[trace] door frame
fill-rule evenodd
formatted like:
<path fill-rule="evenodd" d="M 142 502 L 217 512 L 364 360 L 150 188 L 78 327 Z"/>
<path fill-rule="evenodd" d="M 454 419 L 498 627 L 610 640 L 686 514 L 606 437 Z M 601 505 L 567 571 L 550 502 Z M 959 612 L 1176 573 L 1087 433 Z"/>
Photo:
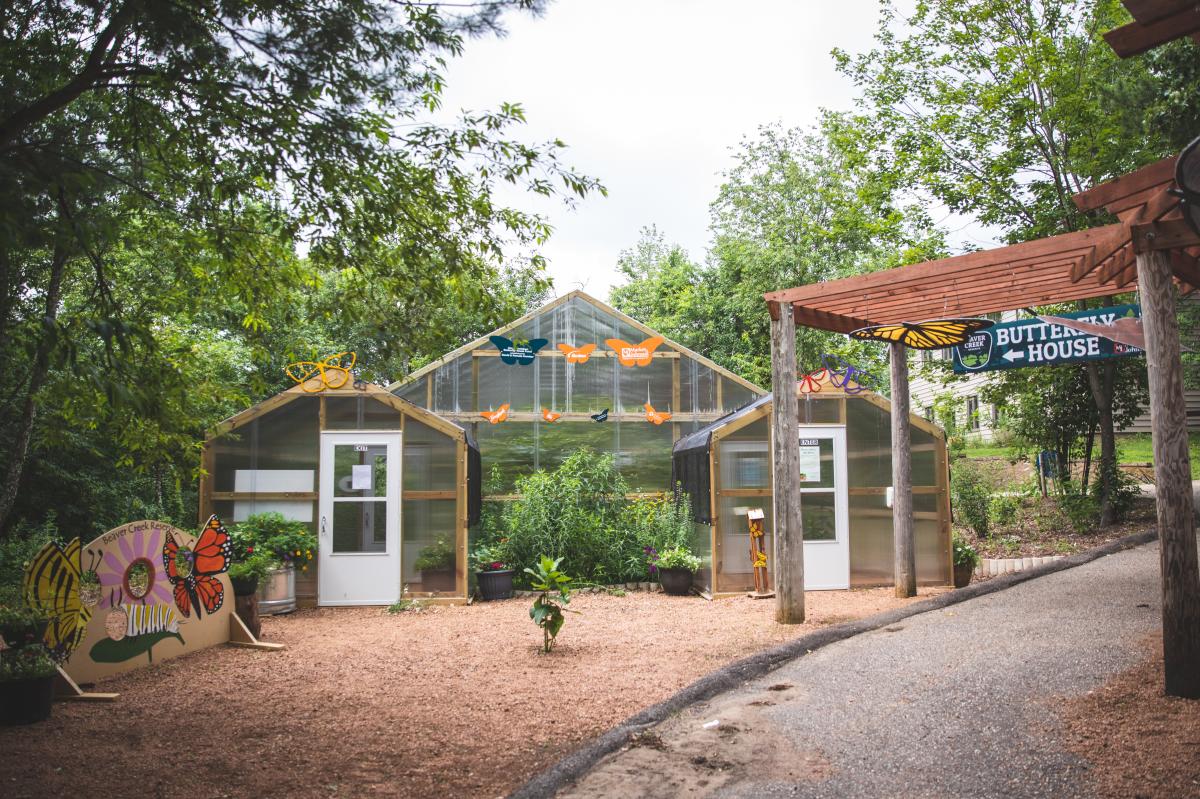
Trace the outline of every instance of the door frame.
<path fill-rule="evenodd" d="M 402 493 L 402 432 L 398 430 L 386 431 L 321 431 L 319 468 L 317 606 L 386 605 L 396 601 L 401 591 Z M 340 444 L 386 445 L 388 464 L 385 500 L 386 527 L 384 552 L 352 552 L 334 553 L 332 547 L 332 522 L 334 502 L 334 447 Z M 347 567 L 356 562 L 360 567 L 358 577 L 364 579 L 371 590 L 368 595 L 333 600 L 335 582 L 339 576 L 337 566 Z M 340 501 L 362 501 L 357 498 L 340 498 Z M 368 559 L 383 560 L 381 565 Z"/>
<path fill-rule="evenodd" d="M 811 438 L 832 438 L 834 442 L 833 453 L 834 484 L 835 540 L 804 541 L 804 574 L 805 590 L 825 590 L 848 589 L 850 585 L 850 567 L 848 485 L 848 460 L 846 450 L 846 429 L 844 425 L 799 425 L 798 439 Z M 803 498 L 805 494 L 828 493 L 829 488 L 804 488 L 802 483 L 799 487 L 801 498 L 801 515 L 803 519 Z"/>

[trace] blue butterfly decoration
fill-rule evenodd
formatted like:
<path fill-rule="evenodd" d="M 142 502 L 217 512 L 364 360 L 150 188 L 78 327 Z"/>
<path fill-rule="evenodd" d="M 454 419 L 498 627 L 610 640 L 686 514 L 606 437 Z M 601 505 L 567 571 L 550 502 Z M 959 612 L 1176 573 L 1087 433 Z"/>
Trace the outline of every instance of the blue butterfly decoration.
<path fill-rule="evenodd" d="M 528 365 L 533 363 L 538 351 L 549 344 L 548 340 L 543 338 L 528 340 L 518 339 L 514 341 L 502 336 L 489 336 L 490 340 L 500 351 L 500 358 L 506 365 Z"/>
<path fill-rule="evenodd" d="M 602 412 L 590 415 L 594 422 L 604 422 L 608 420 L 609 409 L 605 408 Z"/>

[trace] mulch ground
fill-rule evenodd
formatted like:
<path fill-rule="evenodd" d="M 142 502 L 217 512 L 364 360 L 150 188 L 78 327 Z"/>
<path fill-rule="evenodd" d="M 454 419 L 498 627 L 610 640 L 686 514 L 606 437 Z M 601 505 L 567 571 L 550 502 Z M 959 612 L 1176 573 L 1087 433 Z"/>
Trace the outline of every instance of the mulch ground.
<path fill-rule="evenodd" d="M 1116 676 L 1103 686 L 1083 696 L 1063 701 L 1061 708 L 1068 747 L 1092 764 L 1091 778 L 1097 795 L 1106 799 L 1175 799 L 1200 796 L 1200 701 L 1166 696 L 1163 690 L 1163 667 L 1161 635 L 1146 643 L 1147 657 L 1136 666 Z"/>
<path fill-rule="evenodd" d="M 786 627 L 773 621 L 773 602 L 739 598 L 713 602 L 645 593 L 577 595 L 552 655 L 540 654 L 541 633 L 528 618 L 528 599 L 428 609 L 391 616 L 378 609 L 319 609 L 263 620 L 263 639 L 285 643 L 288 649 L 274 653 L 219 647 L 105 681 L 97 689 L 122 693 L 113 704 L 58 703 L 49 721 L 29 727 L 0 729 L 0 797 L 68 796 L 219 797 L 502 796 L 585 741 L 724 664 L 827 625 L 877 613 L 915 600 L 895 600 L 891 588 L 806 594 L 808 622 Z M 921 589 L 922 598 L 945 589 Z"/>

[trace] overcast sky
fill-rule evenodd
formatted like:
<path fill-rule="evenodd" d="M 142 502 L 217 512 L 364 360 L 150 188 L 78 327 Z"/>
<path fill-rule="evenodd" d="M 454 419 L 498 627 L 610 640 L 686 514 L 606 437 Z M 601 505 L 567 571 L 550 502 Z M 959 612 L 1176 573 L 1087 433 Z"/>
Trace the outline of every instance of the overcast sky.
<path fill-rule="evenodd" d="M 544 250 L 558 295 L 579 287 L 603 299 L 618 279 L 614 266 L 621 250 L 634 246 L 642 226 L 656 224 L 670 242 L 680 243 L 697 262 L 703 260 L 708 243 L 708 209 L 739 142 L 765 124 L 780 122 L 787 126 L 812 126 L 820 108 L 849 109 L 855 92 L 849 81 L 835 72 L 830 51 L 835 46 L 857 53 L 870 48 L 878 17 L 878 0 L 756 0 L 744 3 L 710 0 L 557 0 L 542 18 L 514 15 L 507 18 L 508 37 L 469 40 L 464 56 L 448 65 L 444 111 L 492 109 L 504 100 L 523 104 L 529 121 L 521 136 L 534 141 L 558 137 L 569 145 L 564 161 L 604 182 L 610 195 L 589 197 L 572 211 L 522 195 L 504 195 L 506 202 L 547 215 L 556 231 Z"/>

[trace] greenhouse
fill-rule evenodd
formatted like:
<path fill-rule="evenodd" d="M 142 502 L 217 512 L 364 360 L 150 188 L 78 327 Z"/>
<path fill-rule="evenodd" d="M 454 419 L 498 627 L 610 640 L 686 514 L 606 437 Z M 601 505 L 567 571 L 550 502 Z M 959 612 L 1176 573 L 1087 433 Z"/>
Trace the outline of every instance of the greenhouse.
<path fill-rule="evenodd" d="M 825 369 L 797 383 L 799 422 L 805 588 L 809 590 L 889 585 L 893 576 L 891 437 L 889 400 Z M 673 451 L 674 474 L 691 495 L 695 531 L 692 546 L 705 565 L 695 576 L 695 588 L 712 597 L 754 590 L 750 517 L 761 510 L 768 560 L 772 552 L 771 396 L 767 396 L 678 440 Z M 947 454 L 943 431 L 922 418 L 910 414 L 914 526 L 918 582 L 944 585 L 951 581 L 951 539 Z"/>
<path fill-rule="evenodd" d="M 255 513 L 274 512 L 307 524 L 318 537 L 317 567 L 296 575 L 295 596 L 302 603 L 329 605 L 388 604 L 399 599 L 403 585 L 413 596 L 466 598 L 468 525 L 479 516 L 478 459 L 474 444 L 463 428 L 400 399 L 378 386 L 349 380 L 347 372 L 340 382 L 311 379 L 224 421 L 204 444 L 200 502 L 200 520 L 213 513 L 230 522 L 242 522 Z"/>

